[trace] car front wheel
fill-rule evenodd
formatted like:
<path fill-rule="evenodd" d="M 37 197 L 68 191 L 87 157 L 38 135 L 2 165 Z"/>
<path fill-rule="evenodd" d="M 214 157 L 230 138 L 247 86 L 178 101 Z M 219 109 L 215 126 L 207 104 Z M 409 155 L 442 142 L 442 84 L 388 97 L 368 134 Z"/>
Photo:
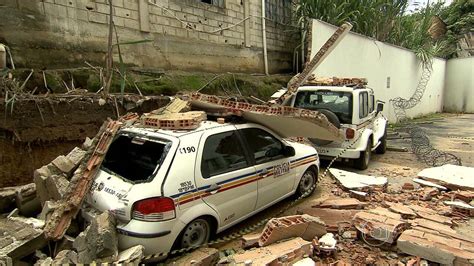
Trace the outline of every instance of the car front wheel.
<path fill-rule="evenodd" d="M 301 178 L 297 189 L 296 196 L 299 197 L 304 196 L 302 197 L 307 197 L 313 193 L 316 187 L 317 177 L 317 173 L 312 169 L 307 169 Z"/>

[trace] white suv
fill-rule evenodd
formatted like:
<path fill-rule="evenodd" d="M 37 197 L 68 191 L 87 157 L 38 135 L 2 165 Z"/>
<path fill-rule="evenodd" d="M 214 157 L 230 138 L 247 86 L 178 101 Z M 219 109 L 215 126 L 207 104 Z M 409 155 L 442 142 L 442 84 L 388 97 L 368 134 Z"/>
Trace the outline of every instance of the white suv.
<path fill-rule="evenodd" d="M 319 161 L 317 151 L 312 147 L 282 139 L 270 130 L 258 124 L 221 124 L 211 121 L 204 121 L 196 130 L 182 131 L 161 130 L 139 127 L 125 127 L 119 132 L 109 149 L 99 172 L 87 197 L 86 201 L 101 211 L 109 210 L 116 216 L 119 236 L 119 244 L 123 249 L 140 244 L 145 246 L 145 253 L 167 252 L 172 249 L 199 245 L 205 243 L 211 235 L 222 231 L 258 212 L 293 194 L 304 195 L 313 192 L 318 177 Z"/>
<path fill-rule="evenodd" d="M 382 154 L 386 152 L 387 124 L 387 120 L 382 114 L 383 106 L 383 102 L 378 101 L 376 106 L 375 96 L 373 90 L 364 86 L 360 87 L 354 86 L 301 86 L 291 100 L 290 105 L 294 107 L 318 111 L 324 114 L 330 122 L 340 129 L 341 133 L 346 137 L 344 141 L 340 142 L 336 141 L 332 142 L 330 141 L 312 140 L 316 147 L 321 158 L 326 158 L 330 159 L 338 156 L 343 159 L 354 161 L 354 166 L 359 169 L 366 169 L 369 163 L 372 151 Z"/>

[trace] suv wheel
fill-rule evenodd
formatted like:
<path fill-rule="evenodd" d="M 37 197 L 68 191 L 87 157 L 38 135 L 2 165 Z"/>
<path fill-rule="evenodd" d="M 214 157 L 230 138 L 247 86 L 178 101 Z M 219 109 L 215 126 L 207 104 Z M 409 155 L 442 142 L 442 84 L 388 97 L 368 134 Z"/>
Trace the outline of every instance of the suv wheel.
<path fill-rule="evenodd" d="M 302 196 L 307 197 L 313 193 L 316 187 L 317 178 L 317 174 L 314 170 L 310 169 L 307 169 L 301 178 L 300 182 L 299 182 L 296 194 L 297 198 Z"/>
<path fill-rule="evenodd" d="M 379 145 L 376 149 L 375 152 L 378 154 L 385 154 L 387 146 L 387 129 L 385 126 L 385 129 L 384 134 L 380 140 L 380 144 Z"/>
<path fill-rule="evenodd" d="M 208 219 L 204 218 L 198 218 L 189 223 L 183 230 L 179 242 L 179 247 L 181 248 L 194 247 L 199 246 L 203 244 L 208 242 L 211 234 L 211 224 Z"/>
<path fill-rule="evenodd" d="M 371 153 L 371 146 L 372 140 L 373 139 L 369 138 L 367 144 L 366 149 L 360 153 L 360 157 L 354 161 L 355 167 L 361 170 L 363 170 L 367 169 L 370 161 Z"/>

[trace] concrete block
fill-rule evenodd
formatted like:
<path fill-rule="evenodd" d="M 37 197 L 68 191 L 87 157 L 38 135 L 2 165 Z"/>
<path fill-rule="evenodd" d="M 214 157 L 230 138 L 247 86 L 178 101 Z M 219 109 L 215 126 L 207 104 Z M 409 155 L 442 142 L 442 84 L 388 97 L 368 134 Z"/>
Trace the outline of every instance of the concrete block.
<path fill-rule="evenodd" d="M 88 14 L 88 18 L 90 22 L 100 23 L 103 24 L 108 24 L 108 16 L 104 14 L 98 13 L 93 11 L 89 11 Z"/>
<path fill-rule="evenodd" d="M 60 155 L 52 161 L 52 164 L 62 171 L 64 173 L 67 175 L 71 174 L 75 167 L 75 164 L 70 160 L 66 156 Z"/>
<path fill-rule="evenodd" d="M 105 212 L 95 218 L 92 222 L 74 241 L 73 245 L 78 254 L 78 263 L 90 263 L 99 258 L 108 258 L 115 262 L 118 254 L 118 241 L 115 226 L 115 221 L 113 216 L 107 212 Z"/>
<path fill-rule="evenodd" d="M 66 157 L 69 161 L 73 163 L 74 167 L 74 171 L 77 168 L 84 158 L 86 153 L 87 152 L 77 147 L 75 147 Z"/>
<path fill-rule="evenodd" d="M 266 225 L 260 237 L 259 242 L 259 246 L 266 246 L 280 240 L 285 239 L 292 237 L 301 237 L 306 240 L 312 240 L 315 236 L 320 237 L 326 233 L 325 223 L 319 219 L 319 218 L 304 214 L 305 215 L 297 215 L 271 219 Z"/>

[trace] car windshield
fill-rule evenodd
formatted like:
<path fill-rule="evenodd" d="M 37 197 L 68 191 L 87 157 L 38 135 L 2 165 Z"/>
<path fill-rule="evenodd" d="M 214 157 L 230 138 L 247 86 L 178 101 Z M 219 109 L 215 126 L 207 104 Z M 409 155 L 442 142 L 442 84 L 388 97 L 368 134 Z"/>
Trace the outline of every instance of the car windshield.
<path fill-rule="evenodd" d="M 325 109 L 331 111 L 336 114 L 339 119 L 341 123 L 350 124 L 352 121 L 352 94 L 349 92 L 344 92 L 328 91 L 301 91 L 297 93 L 294 106 L 298 108 L 302 108 L 306 109 L 315 110 Z"/>
<path fill-rule="evenodd" d="M 116 174 L 128 180 L 135 182 L 144 181 L 150 179 L 154 173 L 158 170 L 164 159 L 171 145 L 171 142 L 163 139 L 153 139 L 143 138 L 137 135 L 124 133 L 115 138 L 108 151 L 104 159 L 102 166 L 103 170 Z"/>

